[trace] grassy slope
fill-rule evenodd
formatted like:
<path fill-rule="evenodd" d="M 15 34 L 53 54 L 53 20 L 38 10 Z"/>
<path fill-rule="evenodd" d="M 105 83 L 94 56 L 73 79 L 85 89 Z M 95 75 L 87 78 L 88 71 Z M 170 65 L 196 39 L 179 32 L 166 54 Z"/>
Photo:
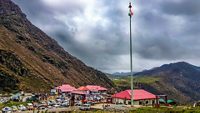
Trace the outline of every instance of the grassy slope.
<path fill-rule="evenodd" d="M 138 77 L 133 77 L 134 86 L 135 88 L 139 87 L 136 85 L 141 84 L 149 84 L 149 85 L 154 83 L 160 80 L 160 79 L 159 77 L 149 76 L 142 76 Z M 112 79 L 116 86 L 118 86 L 118 87 L 123 89 L 125 88 L 129 88 L 130 86 L 130 79 L 131 81 L 130 76 L 126 76 L 120 77 L 119 76 L 117 77 Z"/>

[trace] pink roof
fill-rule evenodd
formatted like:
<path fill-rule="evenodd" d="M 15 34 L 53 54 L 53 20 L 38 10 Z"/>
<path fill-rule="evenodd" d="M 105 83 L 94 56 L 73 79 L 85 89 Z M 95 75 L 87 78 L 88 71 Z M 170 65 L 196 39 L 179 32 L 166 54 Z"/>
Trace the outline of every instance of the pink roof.
<path fill-rule="evenodd" d="M 142 89 L 135 89 L 137 90 L 133 90 L 133 99 L 136 100 L 153 99 L 157 98 L 155 97 L 157 96 L 153 94 Z M 111 96 L 114 98 L 128 99 L 129 101 L 131 98 L 131 90 L 124 90 L 126 91 L 122 91 Z"/>
<path fill-rule="evenodd" d="M 70 93 L 82 95 L 86 95 L 87 93 L 83 91 L 73 91 Z"/>
<path fill-rule="evenodd" d="M 91 85 L 86 85 L 88 86 L 83 86 L 78 88 L 78 90 L 87 91 L 85 90 L 96 91 L 106 91 L 107 89 L 103 87 L 99 86 Z"/>
<path fill-rule="evenodd" d="M 82 86 L 80 87 L 76 90 L 86 91 L 90 90 L 85 86 Z"/>
<path fill-rule="evenodd" d="M 99 86 L 91 85 L 87 85 L 86 88 L 87 88 L 91 91 L 103 91 L 108 90 L 106 88 Z"/>
<path fill-rule="evenodd" d="M 76 90 L 76 88 L 71 86 L 72 85 L 66 84 L 61 85 L 63 86 L 59 86 L 55 88 L 62 91 L 60 92 L 70 92 Z"/>

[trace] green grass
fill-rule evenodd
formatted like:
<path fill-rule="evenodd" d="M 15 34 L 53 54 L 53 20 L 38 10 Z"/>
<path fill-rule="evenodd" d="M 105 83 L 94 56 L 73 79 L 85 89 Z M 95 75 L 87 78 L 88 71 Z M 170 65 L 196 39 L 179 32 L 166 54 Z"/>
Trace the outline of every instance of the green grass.
<path fill-rule="evenodd" d="M 149 84 L 155 83 L 155 82 L 160 80 L 160 78 L 159 77 L 149 76 L 141 76 L 137 77 L 134 77 L 133 80 L 134 83 L 138 83 Z M 120 86 L 124 87 L 128 86 L 126 87 L 130 86 L 130 76 L 125 76 L 127 77 L 118 77 L 113 79 L 114 84 L 117 86 L 122 87 Z"/>
<path fill-rule="evenodd" d="M 0 103 L 0 108 L 1 110 L 4 106 L 4 104 Z"/>
<path fill-rule="evenodd" d="M 200 113 L 200 108 L 186 108 L 182 107 L 178 108 L 176 107 L 170 108 L 164 107 L 156 108 L 148 107 L 144 107 L 142 108 L 134 108 L 131 110 L 124 110 L 125 113 Z M 124 111 L 122 110 L 123 111 L 116 110 L 98 110 L 94 111 L 81 111 L 78 113 L 120 113 Z"/>
<path fill-rule="evenodd" d="M 160 108 L 144 107 L 142 108 L 135 108 L 132 110 L 126 111 L 128 110 L 123 111 L 126 113 L 200 113 L 200 108 L 182 108 L 184 107 L 179 108 L 173 107 L 175 108 L 160 107 Z M 79 113 L 121 113 L 122 111 L 115 110 L 111 111 L 103 110 L 105 111 L 101 110 L 98 110 L 94 111 L 79 111 Z M 74 113 L 76 112 L 71 112 Z"/>
<path fill-rule="evenodd" d="M 0 104 L 0 109 L 2 109 L 4 107 L 8 106 L 9 107 L 14 106 L 18 106 L 22 104 L 22 105 L 27 106 L 27 102 L 19 102 L 9 101 L 9 102 L 2 104 Z"/>
<path fill-rule="evenodd" d="M 135 83 L 136 82 L 150 84 L 155 83 L 155 82 L 160 80 L 160 78 L 158 77 L 146 76 L 142 76 L 144 77 L 138 77 L 134 78 Z"/>
<path fill-rule="evenodd" d="M 171 108 L 151 108 L 145 107 L 143 108 L 139 108 L 134 110 L 130 110 L 130 113 L 200 113 L 200 108 L 175 108 L 177 107 Z"/>

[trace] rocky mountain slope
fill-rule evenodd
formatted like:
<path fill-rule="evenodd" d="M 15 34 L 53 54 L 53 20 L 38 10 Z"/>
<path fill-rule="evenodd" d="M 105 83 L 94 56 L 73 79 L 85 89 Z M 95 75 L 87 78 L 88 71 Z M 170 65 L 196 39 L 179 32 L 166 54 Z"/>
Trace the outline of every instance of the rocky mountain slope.
<path fill-rule="evenodd" d="M 105 87 L 110 88 L 114 86 L 111 80 L 107 78 L 105 74 L 99 71 L 87 66 L 82 62 L 68 53 L 63 48 L 58 45 L 56 41 L 51 38 L 38 28 L 31 23 L 22 12 L 19 7 L 10 0 L 0 0 L 0 84 L 0 91 L 24 90 L 36 92 L 47 91 L 52 87 L 66 83 L 76 86 L 79 86 L 89 84 L 94 84 L 101 85 Z"/>
<path fill-rule="evenodd" d="M 143 71 L 135 74 L 134 77 L 134 88 L 141 88 L 151 92 L 158 95 L 167 95 L 169 99 L 174 99 L 178 102 L 183 104 L 186 103 L 192 103 L 192 102 L 200 100 L 200 67 L 195 66 L 185 62 L 176 62 L 178 63 L 165 64 L 159 67 L 158 67 L 148 70 Z M 130 76 L 113 76 L 111 77 L 110 77 L 118 87 L 120 91 L 121 90 L 130 89 Z"/>
<path fill-rule="evenodd" d="M 148 83 L 144 83 L 139 86 L 158 94 L 164 94 L 168 95 L 169 98 L 172 98 L 182 103 L 186 103 L 200 100 L 200 67 L 195 66 L 185 62 L 177 62 L 179 63 L 174 63 L 162 65 L 161 67 L 153 68 L 154 69 L 144 71 L 136 74 L 137 76 L 142 77 L 147 77 L 147 75 L 150 79 L 154 78 L 154 81 L 149 84 Z"/>

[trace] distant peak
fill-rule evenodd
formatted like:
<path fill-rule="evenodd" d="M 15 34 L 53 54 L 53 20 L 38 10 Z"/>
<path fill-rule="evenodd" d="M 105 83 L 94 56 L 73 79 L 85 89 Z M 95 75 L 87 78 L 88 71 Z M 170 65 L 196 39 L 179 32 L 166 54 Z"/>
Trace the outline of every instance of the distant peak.
<path fill-rule="evenodd" d="M 182 62 L 171 63 L 174 64 L 183 65 L 187 64 L 188 65 L 192 65 L 184 61 L 180 61 Z"/>
<path fill-rule="evenodd" d="M 161 67 L 166 66 L 195 66 L 191 64 L 184 61 L 180 61 L 182 62 L 178 62 L 167 64 L 162 65 Z"/>
<path fill-rule="evenodd" d="M 180 62 L 177 62 L 173 63 L 165 64 L 159 67 L 153 68 L 149 70 L 143 71 L 139 73 L 135 74 L 138 75 L 153 75 L 157 73 L 164 72 L 175 72 L 173 71 L 179 72 L 184 70 L 184 71 L 188 70 L 186 71 L 197 70 L 200 68 L 196 66 L 183 61 Z"/>

